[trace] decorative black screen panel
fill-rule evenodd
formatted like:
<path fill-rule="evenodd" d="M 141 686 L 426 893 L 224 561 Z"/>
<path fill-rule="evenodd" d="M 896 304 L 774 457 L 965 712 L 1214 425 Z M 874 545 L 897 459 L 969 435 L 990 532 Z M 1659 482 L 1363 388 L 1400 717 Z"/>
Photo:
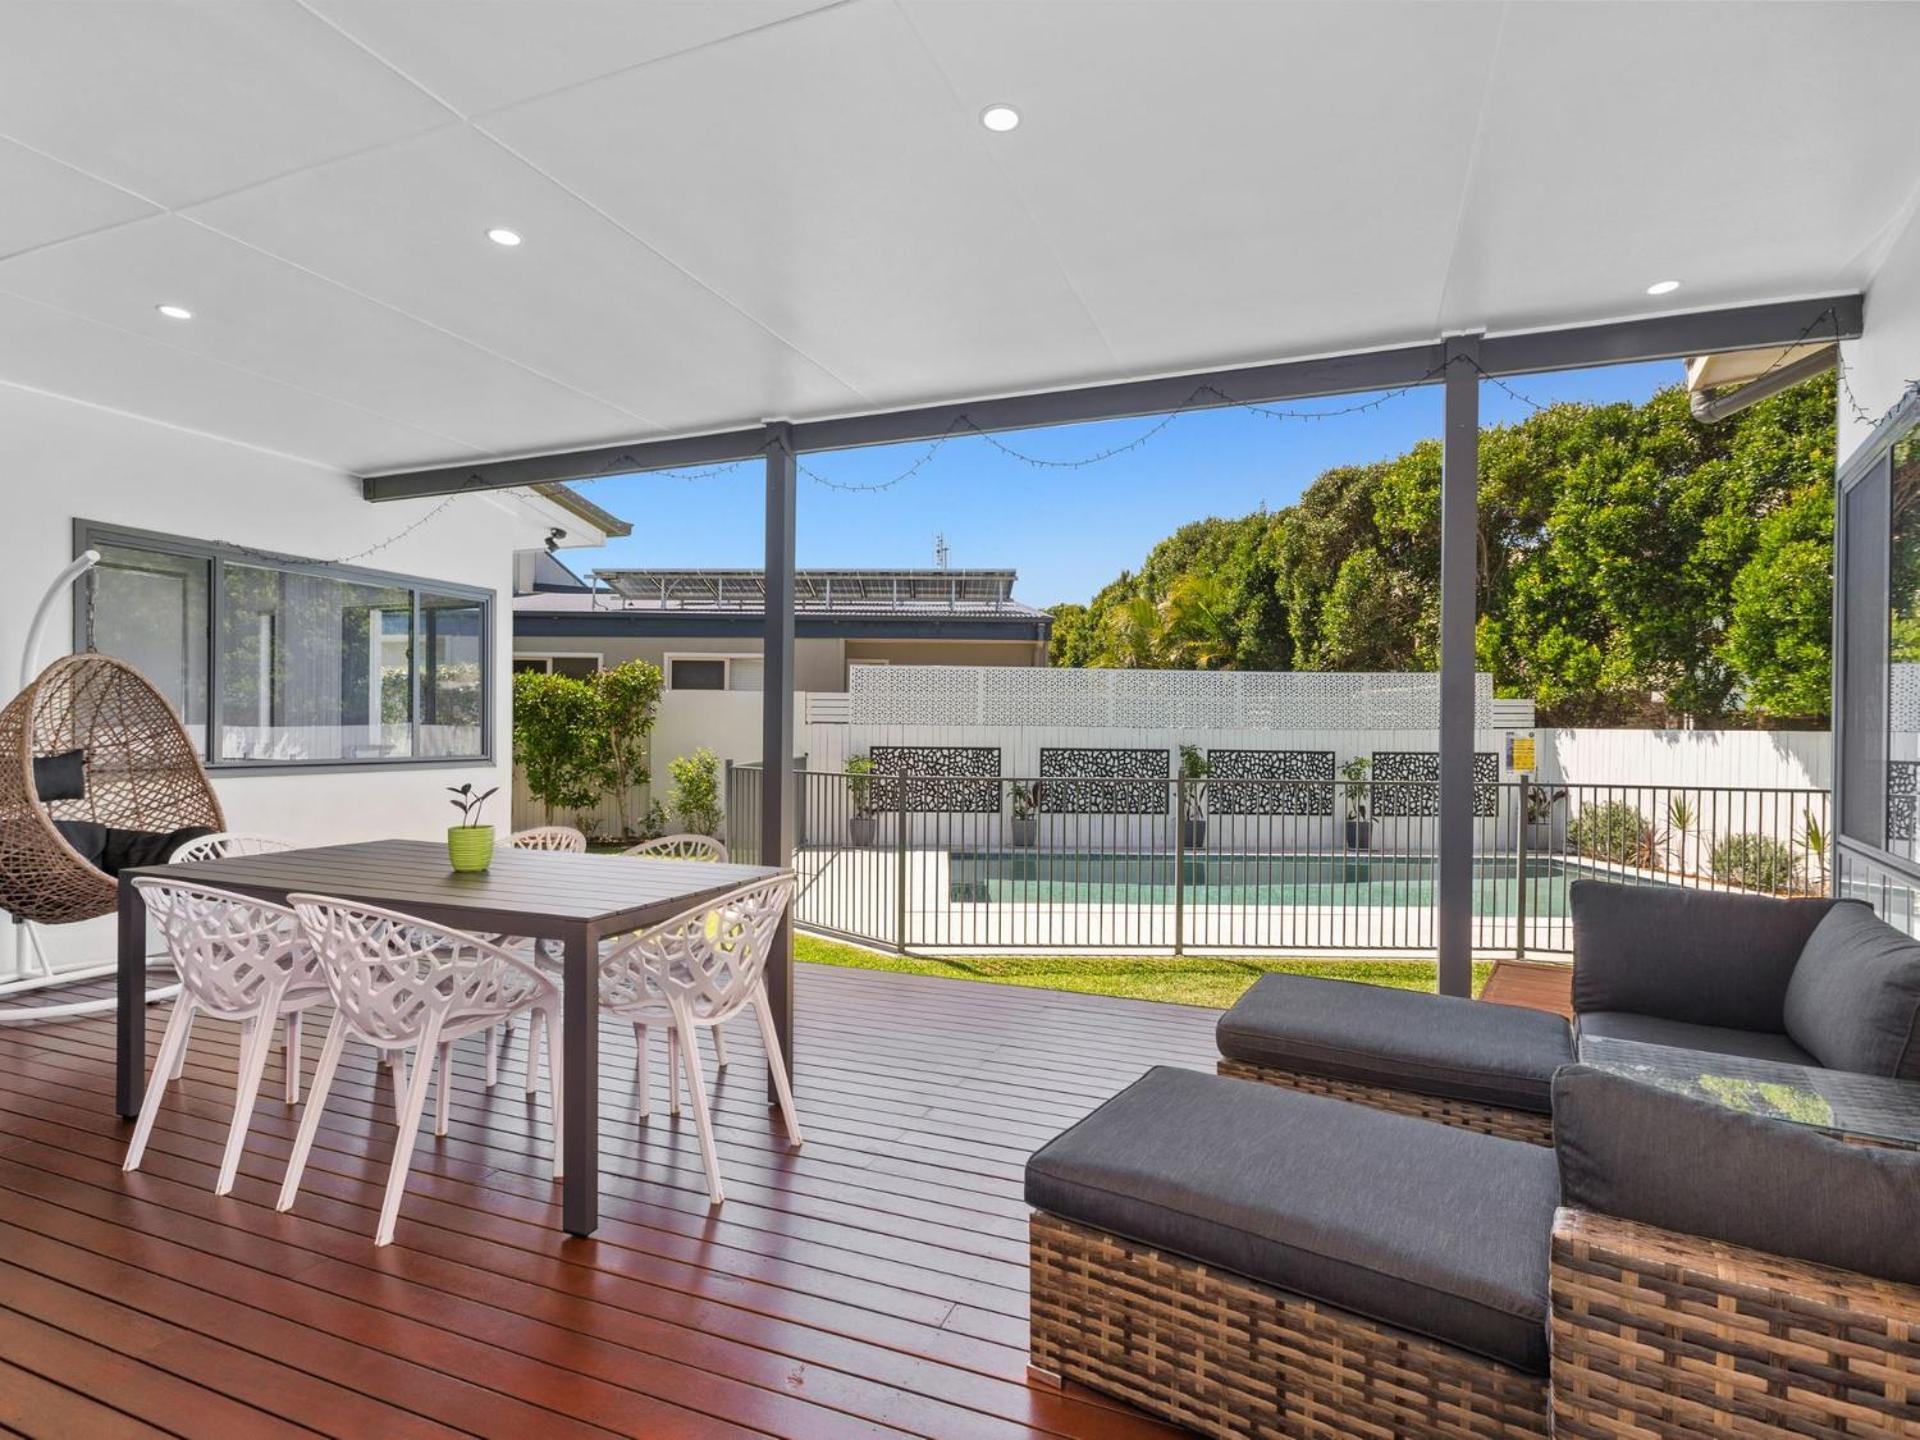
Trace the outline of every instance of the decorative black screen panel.
<path fill-rule="evenodd" d="M 1161 749 L 1042 748 L 1040 752 L 1041 812 L 1057 814 L 1162 815 L 1169 809 L 1169 752 Z"/>
<path fill-rule="evenodd" d="M 1889 761 L 1887 769 L 1887 836 L 1889 840 L 1911 841 L 1920 837 L 1917 813 L 1920 809 L 1920 761 Z"/>
<path fill-rule="evenodd" d="M 1215 816 L 1238 815 L 1327 816 L 1334 814 L 1335 752 L 1326 751 L 1210 749 L 1207 755 L 1210 774 L 1206 783 L 1206 810 Z"/>
<path fill-rule="evenodd" d="M 957 813 L 998 814 L 1001 807 L 1001 750 L 997 747 L 872 746 L 870 752 L 875 777 L 872 788 L 873 805 L 881 812 L 901 809 L 901 786 L 905 787 L 905 810 L 915 813 Z"/>
<path fill-rule="evenodd" d="M 1439 809 L 1439 758 L 1437 752 L 1376 752 L 1372 754 L 1371 779 L 1377 783 L 1371 786 L 1374 817 L 1437 817 Z M 1490 819 L 1497 814 L 1499 765 L 1497 752 L 1475 752 L 1473 759 L 1473 815 Z"/>

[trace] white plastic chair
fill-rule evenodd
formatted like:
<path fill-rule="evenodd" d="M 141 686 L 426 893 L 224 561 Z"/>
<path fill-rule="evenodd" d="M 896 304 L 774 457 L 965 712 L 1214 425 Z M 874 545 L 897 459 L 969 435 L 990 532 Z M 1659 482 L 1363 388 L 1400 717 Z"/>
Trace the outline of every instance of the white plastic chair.
<path fill-rule="evenodd" d="M 731 858 L 728 848 L 716 839 L 702 834 L 683 833 L 664 836 L 631 847 L 622 852 L 626 855 L 644 858 L 682 860 L 725 863 Z"/>
<path fill-rule="evenodd" d="M 520 850 L 571 853 L 586 853 L 588 846 L 587 836 L 579 830 L 568 826 L 553 825 L 537 827 L 516 832 L 509 837 L 512 848 Z"/>
<path fill-rule="evenodd" d="M 648 1026 L 669 1023 L 669 1079 L 672 1109 L 678 1114 L 680 1084 L 684 1080 L 694 1113 L 712 1204 L 721 1204 L 725 1198 L 695 1038 L 697 1029 L 717 1027 L 745 1007 L 754 1008 L 791 1145 L 803 1143 L 786 1067 L 767 1002 L 763 971 L 779 922 L 791 901 L 795 879 L 790 873 L 771 880 L 757 880 L 610 945 L 601 956 L 599 978 L 602 1009 L 633 1024 L 639 1056 L 640 1108 L 647 1112 Z"/>
<path fill-rule="evenodd" d="M 454 1044 L 525 1011 L 545 1017 L 550 1047 L 549 1082 L 556 1180 L 562 1173 L 561 1015 L 559 990 L 547 977 L 500 945 L 475 935 L 438 927 L 400 913 L 311 894 L 289 896 L 336 1006 L 277 1205 L 282 1212 L 293 1205 L 345 1042 L 354 1037 L 393 1057 L 399 1128 L 375 1241 L 381 1247 L 391 1242 L 431 1079 L 439 1071 L 435 1135 L 447 1134 Z M 410 1081 L 402 1052 L 414 1051 Z M 535 1078 L 530 1058 L 527 1082 L 531 1091 Z"/>
<path fill-rule="evenodd" d="M 678 860 L 727 864 L 730 858 L 728 847 L 713 837 L 690 832 L 664 836 L 630 847 L 621 853 L 628 856 L 660 860 Z M 723 1033 L 717 1026 L 711 1034 L 718 1071 L 726 1069 L 729 1063 Z M 646 1109 L 647 1094 L 643 1083 L 641 1094 L 642 1111 Z M 674 1113 L 678 1113 L 678 1090 L 673 1093 Z M 670 1030 L 670 1055 L 675 1043 Z M 636 1036 L 643 1036 L 644 1028 L 636 1028 Z M 643 1072 L 645 1057 L 643 1044 Z"/>
<path fill-rule="evenodd" d="M 228 891 L 157 878 L 134 880 L 180 977 L 181 991 L 171 1010 L 123 1169 L 138 1170 L 167 1086 L 180 1077 L 193 1025 L 199 1015 L 240 1022 L 242 1029 L 236 1101 L 214 1194 L 226 1195 L 232 1188 L 278 1021 L 285 1020 L 286 1099 L 298 1104 L 301 1063 L 300 1019 L 302 1011 L 329 997 L 315 955 L 291 909 Z"/>
<path fill-rule="evenodd" d="M 274 838 L 223 831 L 212 833 L 187 841 L 171 853 L 167 863 L 174 864 L 285 852 L 294 848 L 291 844 Z"/>

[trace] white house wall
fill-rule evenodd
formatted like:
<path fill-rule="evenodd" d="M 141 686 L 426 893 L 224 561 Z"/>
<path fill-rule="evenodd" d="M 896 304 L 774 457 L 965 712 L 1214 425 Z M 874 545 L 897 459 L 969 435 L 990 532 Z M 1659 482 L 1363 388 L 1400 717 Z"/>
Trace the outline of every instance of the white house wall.
<path fill-rule="evenodd" d="M 427 514 L 439 501 L 368 504 L 350 476 L 302 461 L 0 383 L 0 520 L 11 560 L 0 572 L 0 661 L 9 695 L 32 614 L 47 584 L 72 555 L 74 520 L 256 547 L 306 558 L 333 559 L 361 552 Z M 494 761 L 456 766 L 215 775 L 215 784 L 231 828 L 311 844 L 384 836 L 437 837 L 452 815 L 443 789 L 469 780 L 481 788 L 508 783 L 511 626 L 508 609 L 514 548 L 538 543 L 545 521 L 511 496 L 461 498 L 393 544 L 353 562 L 366 568 L 495 590 Z M 49 932 L 52 948 L 111 945 L 111 919 Z M 61 604 L 47 630 L 43 663 L 70 648 L 71 609 Z M 498 802 L 492 818 L 506 825 L 507 805 Z"/>

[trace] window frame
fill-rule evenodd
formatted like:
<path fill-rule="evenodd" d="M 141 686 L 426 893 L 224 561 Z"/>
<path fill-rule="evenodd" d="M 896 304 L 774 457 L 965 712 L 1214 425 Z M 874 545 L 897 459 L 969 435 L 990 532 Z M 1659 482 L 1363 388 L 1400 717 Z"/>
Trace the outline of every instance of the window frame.
<path fill-rule="evenodd" d="M 607 669 L 604 652 L 570 651 L 516 651 L 511 658 L 515 672 L 523 661 L 539 661 L 544 663 L 544 673 L 555 673 L 552 661 L 563 659 L 592 660 L 596 671 L 603 671 Z"/>
<path fill-rule="evenodd" d="M 1885 761 L 1889 705 L 1886 657 L 1872 674 L 1856 674 L 1847 654 L 1852 627 L 1862 621 L 1883 626 L 1889 615 L 1890 592 L 1874 599 L 1853 593 L 1857 575 L 1874 571 L 1863 552 L 1871 548 L 1884 584 L 1890 588 L 1891 502 L 1890 468 L 1895 445 L 1920 428 L 1920 393 L 1914 393 L 1894 408 L 1836 469 L 1835 548 L 1832 664 L 1833 837 L 1835 893 L 1846 893 L 1840 862 L 1862 862 L 1906 881 L 1920 883 L 1920 862 L 1892 852 L 1883 826 L 1879 841 L 1850 832 L 1858 818 L 1850 814 L 1847 800 L 1852 766 L 1874 759 L 1871 751 L 1863 758 L 1849 742 L 1849 731 L 1859 726 L 1858 708 L 1866 706 L 1866 720 L 1880 735 L 1880 773 L 1875 778 L 1884 815 L 1887 780 Z M 1874 514 L 1865 534 L 1856 531 L 1847 502 L 1854 490 L 1884 474 L 1888 479 L 1888 512 Z"/>
<path fill-rule="evenodd" d="M 496 761 L 497 633 L 498 590 L 444 580 L 308 559 L 275 551 L 243 547 L 78 518 L 73 521 L 73 552 L 76 559 L 87 550 L 114 545 L 202 561 L 208 564 L 206 741 L 199 758 L 208 771 L 222 776 L 404 769 L 457 769 L 491 765 Z M 219 639 L 225 612 L 225 568 L 227 563 L 296 573 L 347 583 L 405 589 L 410 593 L 412 614 L 409 628 L 412 750 L 418 750 L 423 647 L 422 592 L 476 602 L 481 614 L 481 692 L 479 753 L 467 756 L 400 756 L 376 758 L 253 761 L 218 757 L 225 708 Z M 79 654 L 87 645 L 86 577 L 73 589 L 72 650 Z"/>
<path fill-rule="evenodd" d="M 668 651 L 662 655 L 663 690 L 673 693 L 729 694 L 761 694 L 765 686 L 753 690 L 737 689 L 733 683 L 733 663 L 737 661 L 750 661 L 764 665 L 764 657 L 759 651 L 701 652 Z M 673 665 L 679 660 L 724 662 L 723 685 L 715 690 L 702 687 L 679 687 L 673 684 Z"/>

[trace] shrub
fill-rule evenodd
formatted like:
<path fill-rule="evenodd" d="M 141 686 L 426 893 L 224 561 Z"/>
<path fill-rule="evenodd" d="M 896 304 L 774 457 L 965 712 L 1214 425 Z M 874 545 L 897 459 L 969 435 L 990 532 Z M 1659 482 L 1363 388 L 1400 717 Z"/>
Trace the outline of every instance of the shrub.
<path fill-rule="evenodd" d="M 523 769 L 530 794 L 544 804 L 547 823 L 552 823 L 555 807 L 576 813 L 594 807 L 607 787 L 609 770 L 603 707 L 596 689 L 585 680 L 530 670 L 513 676 L 513 759 Z"/>
<path fill-rule="evenodd" d="M 1568 826 L 1568 842 L 1572 849 L 1585 856 L 1613 863 L 1638 864 L 1650 856 L 1653 848 L 1652 828 L 1637 808 L 1629 803 L 1610 801 L 1584 807 Z"/>
<path fill-rule="evenodd" d="M 1790 844 L 1759 833 L 1747 832 L 1727 836 L 1713 845 L 1710 858 L 1711 874 L 1715 880 L 1757 890 L 1778 892 L 1795 888 L 1797 860 Z"/>
<path fill-rule="evenodd" d="M 668 765 L 673 785 L 669 805 L 684 832 L 717 836 L 721 825 L 719 786 L 719 762 L 713 750 L 702 747 L 691 755 L 676 758 Z"/>
<path fill-rule="evenodd" d="M 661 669 L 646 661 L 638 659 L 595 673 L 590 682 L 601 705 L 607 773 L 606 783 L 615 800 L 621 837 L 632 833 L 631 794 L 634 788 L 650 781 L 648 745 L 663 681 Z"/>

